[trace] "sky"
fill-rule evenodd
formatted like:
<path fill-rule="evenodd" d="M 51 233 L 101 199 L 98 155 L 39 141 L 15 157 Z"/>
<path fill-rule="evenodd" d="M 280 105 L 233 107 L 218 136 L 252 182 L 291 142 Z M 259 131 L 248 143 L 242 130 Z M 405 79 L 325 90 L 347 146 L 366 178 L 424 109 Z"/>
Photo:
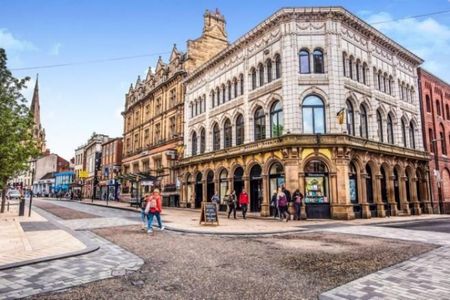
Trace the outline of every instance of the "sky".
<path fill-rule="evenodd" d="M 450 10 L 450 0 L 427 0 L 329 1 L 252 0 L 240 1 L 233 0 L 205 1 L 167 0 L 163 1 L 149 0 L 0 0 L 0 47 L 6 49 L 8 57 L 8 66 L 16 77 L 32 77 L 24 94 L 30 102 L 37 72 L 39 76 L 41 122 L 46 131 L 48 149 L 67 159 L 73 158 L 75 148 L 85 143 L 93 132 L 108 134 L 112 137 L 122 136 L 123 120 L 121 113 L 124 109 L 125 95 L 131 83 L 135 83 L 138 75 L 144 76 L 149 66 L 155 67 L 159 54 L 166 62 L 174 43 L 183 52 L 186 48 L 186 40 L 200 37 L 203 25 L 202 15 L 206 9 L 214 10 L 218 8 L 227 20 L 226 28 L 230 43 L 237 39 L 280 8 L 298 6 L 321 6 L 338 5 L 346 8 L 369 23 L 392 21 L 373 25 L 381 31 L 425 60 L 424 68 L 450 83 L 450 22 L 450 13 L 412 19 L 397 20 L 402 18 L 446 10 Z M 130 56 L 142 56 L 131 59 L 90 63 L 59 67 L 28 70 L 15 70 L 20 68 L 91 61 Z"/>

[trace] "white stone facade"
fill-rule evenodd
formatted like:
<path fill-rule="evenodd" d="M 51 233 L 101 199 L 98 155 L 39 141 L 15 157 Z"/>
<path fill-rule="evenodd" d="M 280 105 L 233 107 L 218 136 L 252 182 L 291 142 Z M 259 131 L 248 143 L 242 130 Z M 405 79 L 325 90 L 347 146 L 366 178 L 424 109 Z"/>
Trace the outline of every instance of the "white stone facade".
<path fill-rule="evenodd" d="M 303 134 L 302 102 L 309 95 L 317 95 L 323 100 L 325 112 L 325 133 L 338 134 L 347 133 L 347 126 L 338 123 L 337 113 L 347 107 L 347 100 L 353 105 L 355 135 L 359 136 L 361 105 L 367 110 L 368 138 L 372 140 L 387 143 L 387 116 L 392 117 L 394 144 L 401 147 L 413 148 L 423 150 L 417 75 L 417 69 L 422 60 L 342 8 L 327 8 L 292 8 L 280 10 L 246 34 L 188 77 L 186 81 L 184 142 L 185 146 L 185 158 L 193 155 L 192 137 L 195 131 L 197 138 L 197 153 L 201 153 L 201 130 L 205 129 L 206 142 L 205 152 L 213 151 L 213 124 L 218 123 L 220 130 L 220 149 L 224 149 L 224 122 L 229 118 L 232 125 L 232 146 L 236 146 L 236 119 L 239 114 L 244 116 L 245 132 L 244 144 L 254 142 L 254 114 L 257 107 L 262 107 L 265 114 L 266 138 L 271 136 L 270 110 L 274 101 L 281 100 L 283 111 L 283 133 Z M 301 74 L 299 54 L 302 49 L 308 51 L 310 73 Z M 323 72 L 314 72 L 314 50 L 321 50 L 323 54 Z M 260 85 L 258 64 L 264 65 L 264 84 Z M 278 79 L 276 72 L 276 56 L 282 60 Z M 377 110 L 382 118 L 382 134 L 378 131 Z M 252 68 L 256 68 L 256 88 L 252 87 Z M 272 63 L 271 83 L 267 71 L 268 59 Z M 409 125 L 413 126 L 414 143 L 409 134 Z M 217 89 L 220 89 L 220 104 L 217 105 Z M 234 91 L 234 81 L 237 81 L 237 96 Z M 403 139 L 402 120 L 405 125 L 405 136 Z M 226 94 L 223 104 L 223 89 L 224 85 Z M 243 76 L 244 85 L 241 93 L 241 80 Z M 229 82 L 231 86 L 231 98 L 228 92 Z M 214 107 L 211 92 L 214 91 Z"/>

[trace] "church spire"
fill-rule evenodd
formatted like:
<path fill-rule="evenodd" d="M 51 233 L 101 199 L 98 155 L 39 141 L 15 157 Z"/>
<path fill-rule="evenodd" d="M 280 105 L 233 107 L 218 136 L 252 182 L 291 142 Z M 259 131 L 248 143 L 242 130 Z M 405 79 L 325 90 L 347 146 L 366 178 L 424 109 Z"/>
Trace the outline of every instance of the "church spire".
<path fill-rule="evenodd" d="M 39 126 L 40 128 L 40 112 L 39 93 L 38 78 L 39 74 L 37 74 L 36 77 L 36 81 L 33 94 L 32 100 L 30 108 L 30 111 L 33 115 L 35 126 Z"/>

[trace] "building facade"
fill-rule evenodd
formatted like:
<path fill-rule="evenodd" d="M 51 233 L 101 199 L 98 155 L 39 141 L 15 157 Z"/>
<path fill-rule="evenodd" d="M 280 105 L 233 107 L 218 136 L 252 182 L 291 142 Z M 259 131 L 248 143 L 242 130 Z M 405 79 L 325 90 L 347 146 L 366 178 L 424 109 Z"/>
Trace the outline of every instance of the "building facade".
<path fill-rule="evenodd" d="M 43 156 L 36 160 L 34 164 L 35 168 L 34 171 L 35 173 L 33 185 L 33 193 L 39 196 L 52 196 L 55 192 L 55 175 L 56 173 L 69 170 L 69 162 L 56 154 L 49 154 Z"/>
<path fill-rule="evenodd" d="M 110 139 L 107 135 L 102 134 L 98 134 L 94 132 L 84 148 L 84 164 L 87 177 L 84 180 L 84 197 L 89 198 L 101 199 L 100 190 L 98 186 L 100 175 L 101 160 L 102 148 L 102 144 L 106 142 Z"/>
<path fill-rule="evenodd" d="M 236 190 L 237 195 L 245 188 L 250 196 L 250 210 L 267 217 L 270 213 L 269 201 L 272 195 L 282 185 L 292 192 L 299 189 L 305 196 L 307 218 L 330 217 L 340 219 L 383 217 L 388 213 L 395 215 L 429 212 L 427 156 L 423 149 L 417 78 L 417 69 L 422 60 L 343 8 L 292 8 L 280 10 L 251 30 L 190 75 L 185 81 L 185 157 L 180 163 L 179 176 L 182 183 L 181 206 L 200 207 L 201 202 L 210 199 L 214 191 L 218 191 L 222 199 L 228 189 Z"/>
<path fill-rule="evenodd" d="M 122 189 L 122 199 L 128 200 L 149 191 L 152 184 L 162 189 L 163 200 L 165 204 L 177 205 L 178 201 L 177 178 L 175 171 L 175 166 L 180 155 L 180 150 L 183 146 L 184 101 L 184 94 L 183 79 L 192 71 L 228 45 L 224 18 L 218 11 L 214 12 L 207 11 L 204 15 L 204 25 L 203 32 L 200 38 L 187 41 L 187 53 L 182 53 L 174 45 L 168 63 L 164 63 L 160 56 L 154 73 L 150 68 L 144 80 L 138 79 L 134 86 L 132 85 L 126 96 L 125 109 L 123 113 L 124 118 L 123 151 L 123 177 L 129 180 L 123 180 Z M 145 185 L 141 184 L 145 180 Z"/>
<path fill-rule="evenodd" d="M 421 95 L 422 115 L 424 144 L 426 149 L 430 155 L 429 167 L 430 171 L 432 204 L 435 213 L 450 213 L 450 161 L 448 155 L 450 139 L 450 85 L 432 74 L 421 68 L 419 70 L 419 86 Z"/>
<path fill-rule="evenodd" d="M 122 153 L 123 147 L 122 138 L 114 138 L 102 144 L 101 170 L 101 174 L 99 183 L 101 194 L 101 199 L 119 200 L 120 192 L 120 184 L 117 178 L 121 170 L 122 158 Z"/>

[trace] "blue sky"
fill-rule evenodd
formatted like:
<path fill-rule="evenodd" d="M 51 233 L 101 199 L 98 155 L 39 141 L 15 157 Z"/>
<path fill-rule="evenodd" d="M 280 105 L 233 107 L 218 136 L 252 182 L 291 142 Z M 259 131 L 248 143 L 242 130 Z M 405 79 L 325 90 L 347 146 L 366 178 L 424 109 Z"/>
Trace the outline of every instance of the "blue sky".
<path fill-rule="evenodd" d="M 16 77 L 29 76 L 33 78 L 24 94 L 30 101 L 35 74 L 39 74 L 42 125 L 46 128 L 48 148 L 68 159 L 73 157 L 75 148 L 85 142 L 93 131 L 121 137 L 123 124 L 120 113 L 123 109 L 125 95 L 131 82 L 135 82 L 138 74 L 143 75 L 149 66 L 154 66 L 160 53 L 166 60 L 174 43 L 184 52 L 187 40 L 196 38 L 201 34 L 204 10 L 217 8 L 225 15 L 229 40 L 234 41 L 278 9 L 287 6 L 316 6 L 341 5 L 370 23 L 450 9 L 450 0 L 416 1 L 408 0 L 350 1 L 265 1 L 261 0 L 231 1 L 189 1 L 175 0 L 157 1 L 131 0 L 127 1 L 103 0 L 27 0 L 15 1 L 0 0 L 0 47 L 6 48 L 9 59 L 8 68 L 19 68 L 147 54 L 157 54 L 153 56 L 120 61 L 35 70 L 13 71 Z M 425 67 L 450 83 L 450 13 L 441 15 L 383 23 L 375 27 L 426 60 Z"/>

